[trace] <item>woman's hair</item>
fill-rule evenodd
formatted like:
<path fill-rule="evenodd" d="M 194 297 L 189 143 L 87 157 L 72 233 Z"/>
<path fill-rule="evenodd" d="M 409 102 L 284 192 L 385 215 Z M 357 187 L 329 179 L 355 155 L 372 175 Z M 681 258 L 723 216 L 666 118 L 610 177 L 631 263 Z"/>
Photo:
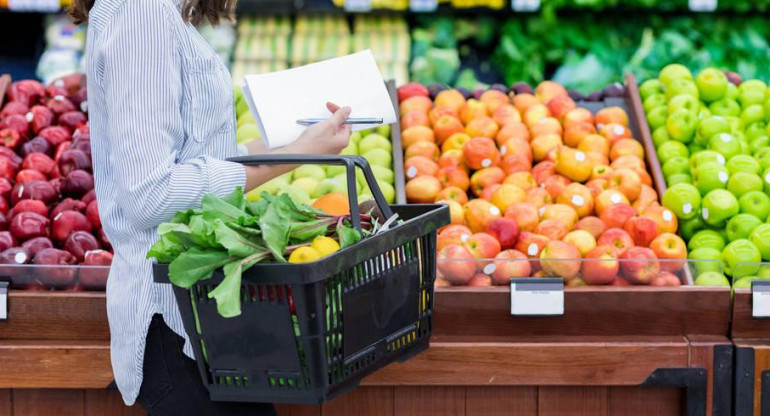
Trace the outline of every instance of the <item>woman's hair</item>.
<path fill-rule="evenodd" d="M 215 25 L 224 20 L 228 21 L 233 19 L 235 10 L 236 0 L 184 0 L 181 14 L 183 19 L 187 22 L 197 26 L 205 19 Z M 69 8 L 69 14 L 76 24 L 84 23 L 88 21 L 88 15 L 96 0 L 72 0 L 72 4 Z"/>

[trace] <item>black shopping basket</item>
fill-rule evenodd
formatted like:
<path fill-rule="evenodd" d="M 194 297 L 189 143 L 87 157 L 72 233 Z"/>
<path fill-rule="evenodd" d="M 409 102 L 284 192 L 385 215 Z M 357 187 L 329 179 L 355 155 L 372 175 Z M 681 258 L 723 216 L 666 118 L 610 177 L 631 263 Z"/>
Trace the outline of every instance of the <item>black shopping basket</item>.
<path fill-rule="evenodd" d="M 353 389 L 366 376 L 392 362 L 405 360 L 427 349 L 432 328 L 434 282 L 436 267 L 436 230 L 449 222 L 448 207 L 443 205 L 387 205 L 367 161 L 360 156 L 324 156 L 272 155 L 231 159 L 247 165 L 272 164 L 330 164 L 346 166 L 349 200 L 354 226 L 360 230 L 355 184 L 355 167 L 361 168 L 375 200 L 384 217 L 389 218 L 395 213 L 404 221 L 318 261 L 301 264 L 257 264 L 243 274 L 241 290 L 242 315 L 232 318 L 223 318 L 218 314 L 215 301 L 207 296 L 224 278 L 220 268 L 210 280 L 198 282 L 188 290 L 174 286 L 174 291 L 187 333 L 190 338 L 202 379 L 214 401 L 301 403 L 322 403 Z M 154 280 L 159 283 L 169 283 L 167 265 L 157 264 L 154 271 Z"/>

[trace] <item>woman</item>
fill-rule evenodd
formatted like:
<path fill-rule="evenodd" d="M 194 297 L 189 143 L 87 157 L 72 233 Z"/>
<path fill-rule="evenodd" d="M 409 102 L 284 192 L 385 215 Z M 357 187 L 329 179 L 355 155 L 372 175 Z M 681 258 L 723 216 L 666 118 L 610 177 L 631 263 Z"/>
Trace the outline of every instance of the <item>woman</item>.
<path fill-rule="evenodd" d="M 225 66 L 194 28 L 205 19 L 215 24 L 232 16 L 235 0 L 74 0 L 70 13 L 77 22 L 88 22 L 87 69 L 92 149 L 96 190 L 104 229 L 116 252 L 107 287 L 107 304 L 111 334 L 112 367 L 125 403 L 131 405 L 136 400 L 152 415 L 246 415 L 275 414 L 271 405 L 211 403 L 195 365 L 171 287 L 152 283 L 151 262 L 144 257 L 156 238 L 156 227 L 178 211 L 198 206 L 204 193 L 224 196 L 240 185 L 247 191 L 292 168 L 287 166 L 245 166 L 223 160 L 236 154 L 234 105 L 230 77 Z M 333 117 L 306 130 L 296 142 L 278 151 L 282 153 L 337 154 L 348 144 L 350 129 L 343 123 L 351 109 L 328 104 Z M 251 154 L 264 151 L 259 145 L 252 145 Z"/>

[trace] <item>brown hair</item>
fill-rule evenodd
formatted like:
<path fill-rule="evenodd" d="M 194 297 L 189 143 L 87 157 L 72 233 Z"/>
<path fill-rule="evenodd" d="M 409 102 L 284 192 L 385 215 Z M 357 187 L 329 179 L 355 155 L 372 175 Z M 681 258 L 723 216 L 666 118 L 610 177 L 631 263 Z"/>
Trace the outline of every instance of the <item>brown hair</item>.
<path fill-rule="evenodd" d="M 223 21 L 232 21 L 234 17 L 235 6 L 237 0 L 184 0 L 182 11 L 182 16 L 183 20 L 197 27 L 204 19 L 208 20 L 211 24 L 216 25 Z M 88 21 L 88 15 L 96 0 L 72 0 L 72 3 L 68 11 L 70 16 L 76 24 L 85 23 Z"/>

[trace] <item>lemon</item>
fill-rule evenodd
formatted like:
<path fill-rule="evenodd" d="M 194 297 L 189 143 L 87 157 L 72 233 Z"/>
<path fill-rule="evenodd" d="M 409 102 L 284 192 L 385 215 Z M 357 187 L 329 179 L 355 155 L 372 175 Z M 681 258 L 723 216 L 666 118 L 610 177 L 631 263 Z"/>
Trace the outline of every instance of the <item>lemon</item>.
<path fill-rule="evenodd" d="M 321 256 L 318 251 L 313 248 L 309 246 L 305 246 L 298 248 L 291 253 L 288 260 L 289 263 L 303 263 L 312 262 L 318 260 Z"/>
<path fill-rule="evenodd" d="M 311 244 L 311 247 L 321 256 L 319 257 L 324 257 L 334 253 L 340 250 L 340 246 L 337 241 L 329 237 L 324 236 L 320 236 L 315 238 Z"/>

